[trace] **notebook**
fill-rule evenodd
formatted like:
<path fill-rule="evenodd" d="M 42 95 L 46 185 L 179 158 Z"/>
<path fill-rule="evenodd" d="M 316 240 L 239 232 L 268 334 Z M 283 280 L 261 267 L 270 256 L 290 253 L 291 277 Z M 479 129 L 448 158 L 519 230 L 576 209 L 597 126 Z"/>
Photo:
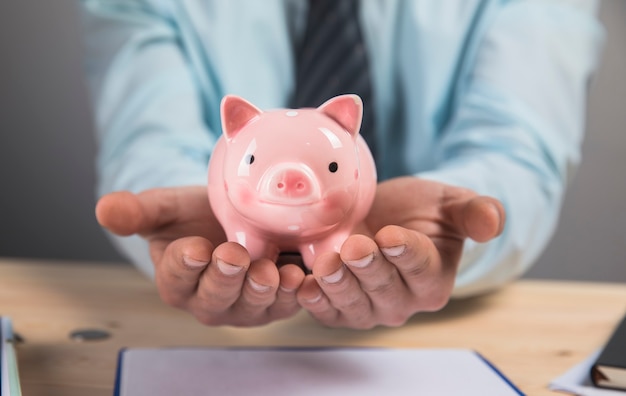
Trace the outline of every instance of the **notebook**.
<path fill-rule="evenodd" d="M 118 368 L 114 396 L 213 395 L 329 396 L 430 395 L 460 395 L 471 396 L 500 395 L 524 395 L 502 373 L 475 351 L 462 349 L 396 349 L 374 348 L 315 348 L 305 349 L 283 348 L 188 348 L 134 349 L 123 349 L 119 355 Z"/>
<path fill-rule="evenodd" d="M 626 391 L 626 317 L 625 315 L 614 331 L 593 365 L 591 369 L 591 378 L 594 385 L 599 387 Z"/>

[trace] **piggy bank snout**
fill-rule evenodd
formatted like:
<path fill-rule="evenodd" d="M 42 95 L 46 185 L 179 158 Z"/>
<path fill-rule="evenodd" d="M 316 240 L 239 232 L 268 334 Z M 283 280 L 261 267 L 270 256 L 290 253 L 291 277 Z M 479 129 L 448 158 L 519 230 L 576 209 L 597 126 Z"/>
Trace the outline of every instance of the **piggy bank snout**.
<path fill-rule="evenodd" d="M 307 166 L 300 164 L 282 164 L 269 168 L 262 179 L 260 194 L 263 201 L 274 203 L 288 205 L 299 205 L 311 203 L 318 201 L 321 197 L 319 184 L 313 172 Z"/>

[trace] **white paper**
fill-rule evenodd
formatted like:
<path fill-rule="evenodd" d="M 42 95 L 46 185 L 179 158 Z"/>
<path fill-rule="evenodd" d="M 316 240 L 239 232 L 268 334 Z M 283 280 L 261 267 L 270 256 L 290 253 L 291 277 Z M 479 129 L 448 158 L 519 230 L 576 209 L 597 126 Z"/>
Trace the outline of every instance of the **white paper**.
<path fill-rule="evenodd" d="M 171 349 L 130 349 L 123 352 L 118 390 L 120 396 L 208 395 L 335 396 L 357 395 L 362 396 L 401 395 L 458 395 L 475 396 L 495 395 L 504 396 L 521 394 L 475 353 L 470 350 L 424 349 L 381 349 L 373 348 L 339 349 L 222 349 L 196 348 L 184 349 L 175 348 Z"/>
<path fill-rule="evenodd" d="M 590 376 L 590 370 L 601 351 L 599 349 L 582 362 L 572 368 L 559 377 L 553 380 L 550 384 L 550 389 L 581 396 L 626 396 L 626 392 L 597 388 L 593 386 Z"/>

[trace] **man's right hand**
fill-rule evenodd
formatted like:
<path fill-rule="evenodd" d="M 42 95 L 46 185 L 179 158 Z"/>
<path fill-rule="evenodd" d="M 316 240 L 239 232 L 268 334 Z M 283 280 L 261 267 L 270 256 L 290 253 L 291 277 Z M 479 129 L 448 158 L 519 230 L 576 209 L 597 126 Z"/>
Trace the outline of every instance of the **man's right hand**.
<path fill-rule="evenodd" d="M 247 250 L 240 245 L 226 240 L 225 233 L 210 208 L 206 188 L 202 186 L 153 189 L 137 194 L 126 192 L 116 192 L 105 195 L 97 202 L 96 213 L 99 224 L 120 236 L 138 234 L 149 242 L 150 252 L 155 269 L 156 284 L 162 300 L 170 305 L 188 311 L 202 323 L 208 325 L 225 325 L 248 326 L 259 325 L 294 315 L 300 308 L 296 299 L 296 292 L 305 277 L 302 269 L 295 265 L 289 264 L 277 268 L 276 263 L 266 259 L 251 262 Z"/>

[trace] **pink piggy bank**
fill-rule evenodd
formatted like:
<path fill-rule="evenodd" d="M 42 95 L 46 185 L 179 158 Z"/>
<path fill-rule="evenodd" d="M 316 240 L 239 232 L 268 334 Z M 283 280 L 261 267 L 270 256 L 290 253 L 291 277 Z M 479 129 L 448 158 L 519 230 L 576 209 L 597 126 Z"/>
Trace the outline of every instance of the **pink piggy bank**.
<path fill-rule="evenodd" d="M 311 268 L 317 254 L 330 251 L 338 251 L 355 226 L 365 218 L 373 202 L 377 181 L 374 160 L 364 140 L 359 134 L 363 109 L 361 98 L 355 95 L 342 95 L 329 100 L 316 109 L 285 109 L 262 111 L 242 98 L 230 95 L 222 99 L 221 110 L 223 134 L 216 144 L 209 163 L 208 192 L 212 209 L 225 231 L 229 241 L 236 241 L 247 249 L 252 259 L 269 258 L 275 262 L 281 252 L 300 253 L 306 266 Z"/>

